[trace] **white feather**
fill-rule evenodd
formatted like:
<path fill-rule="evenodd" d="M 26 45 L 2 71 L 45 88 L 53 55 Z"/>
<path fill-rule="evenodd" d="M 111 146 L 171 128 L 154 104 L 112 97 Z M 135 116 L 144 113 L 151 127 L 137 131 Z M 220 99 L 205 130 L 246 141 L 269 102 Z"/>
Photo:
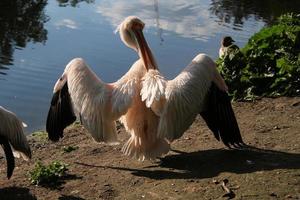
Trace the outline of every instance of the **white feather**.
<path fill-rule="evenodd" d="M 162 77 L 158 70 L 152 70 L 152 69 L 148 71 L 142 79 L 142 88 L 140 94 L 143 102 L 144 100 L 148 108 L 152 106 L 150 105 L 153 105 L 154 101 L 158 101 L 162 98 L 164 98 L 165 93 L 165 89 L 166 81 L 163 76 Z"/>

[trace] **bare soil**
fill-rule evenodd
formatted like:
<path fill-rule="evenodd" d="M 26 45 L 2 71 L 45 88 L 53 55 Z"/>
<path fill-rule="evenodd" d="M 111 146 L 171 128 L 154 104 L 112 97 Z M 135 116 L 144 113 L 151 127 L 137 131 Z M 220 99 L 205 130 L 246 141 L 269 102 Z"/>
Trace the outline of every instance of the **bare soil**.
<path fill-rule="evenodd" d="M 122 126 L 119 130 L 122 143 L 116 146 L 111 146 L 104 144 L 95 143 L 85 129 L 79 125 L 74 125 L 65 130 L 65 136 L 62 141 L 55 143 L 48 141 L 45 137 L 37 136 L 28 136 L 33 152 L 33 159 L 29 162 L 17 159 L 14 174 L 10 180 L 6 180 L 6 163 L 4 157 L 0 159 L 0 200 L 29 199 L 66 200 L 99 199 L 230 199 L 222 187 L 222 181 L 228 179 L 225 189 L 232 190 L 231 196 L 235 199 L 300 199 L 300 98 L 288 98 L 284 97 L 273 99 L 264 98 L 254 102 L 235 102 L 233 105 L 244 140 L 251 147 L 241 150 L 227 149 L 223 144 L 215 139 L 201 118 L 197 119 L 183 137 L 172 144 L 172 151 L 156 162 L 147 161 L 141 162 L 125 156 L 121 152 L 121 148 L 128 137 Z M 61 182 L 55 187 L 45 187 L 32 185 L 29 180 L 28 172 L 34 168 L 37 160 L 40 160 L 46 164 L 57 159 L 69 165 L 67 175 L 61 178 Z M 79 146 L 77 150 L 67 153 L 62 150 L 66 146 Z"/>

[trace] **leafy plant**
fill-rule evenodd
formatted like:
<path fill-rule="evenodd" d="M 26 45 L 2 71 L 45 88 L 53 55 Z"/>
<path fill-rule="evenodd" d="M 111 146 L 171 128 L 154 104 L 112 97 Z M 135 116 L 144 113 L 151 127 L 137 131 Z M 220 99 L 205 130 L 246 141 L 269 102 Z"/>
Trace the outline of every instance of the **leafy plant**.
<path fill-rule="evenodd" d="M 35 164 L 35 168 L 31 171 L 29 172 L 30 178 L 29 178 L 32 184 L 39 185 L 52 186 L 57 184 L 59 180 L 59 178 L 66 174 L 64 173 L 68 170 L 67 165 L 59 161 L 54 161 L 52 162 L 48 165 L 44 165 L 39 161 Z"/>
<path fill-rule="evenodd" d="M 236 99 L 251 99 L 260 96 L 266 96 L 270 97 L 281 96 L 300 96 L 300 15 L 290 14 L 283 15 L 278 19 L 278 23 L 270 27 L 265 27 L 251 37 L 245 47 L 238 51 L 233 51 L 231 52 L 223 58 L 218 60 L 217 63 L 221 72 L 230 88 L 229 93 Z"/>
<path fill-rule="evenodd" d="M 64 145 L 63 150 L 65 153 L 69 153 L 73 151 L 78 149 L 80 147 L 76 146 L 65 146 Z"/>
<path fill-rule="evenodd" d="M 246 64 L 246 60 L 244 56 L 239 49 L 235 48 L 236 49 L 229 50 L 225 55 L 225 56 L 218 60 L 217 59 L 217 64 L 220 72 L 223 76 L 224 77 L 229 88 L 229 93 L 236 99 L 238 99 L 246 95 L 246 90 L 248 86 L 247 82 L 249 78 L 245 78 L 246 72 L 245 68 Z"/>

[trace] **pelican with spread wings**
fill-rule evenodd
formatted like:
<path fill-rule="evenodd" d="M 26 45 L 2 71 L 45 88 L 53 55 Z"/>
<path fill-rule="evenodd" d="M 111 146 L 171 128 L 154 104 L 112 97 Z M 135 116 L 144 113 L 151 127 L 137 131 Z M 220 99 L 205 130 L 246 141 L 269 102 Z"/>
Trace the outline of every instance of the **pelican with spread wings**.
<path fill-rule="evenodd" d="M 168 152 L 170 148 L 170 142 L 180 137 L 192 123 L 199 111 L 218 140 L 220 137 L 226 145 L 238 145 L 242 143 L 242 139 L 239 130 L 227 93 L 227 86 L 217 70 L 214 62 L 206 54 L 199 54 L 192 61 L 177 77 L 169 81 L 160 74 L 157 64 L 143 34 L 144 23 L 138 17 L 130 16 L 125 19 L 118 27 L 121 39 L 127 46 L 137 51 L 140 59 L 135 62 L 126 74 L 114 83 L 104 83 L 88 66 L 83 59 L 77 58 L 72 60 L 66 67 L 64 72 L 54 86 L 54 91 L 47 119 L 46 129 L 50 139 L 56 141 L 63 136 L 63 130 L 78 117 L 83 125 L 97 142 L 118 143 L 115 120 L 120 119 L 131 136 L 122 149 L 125 154 L 141 160 L 148 159 L 154 159 Z"/>

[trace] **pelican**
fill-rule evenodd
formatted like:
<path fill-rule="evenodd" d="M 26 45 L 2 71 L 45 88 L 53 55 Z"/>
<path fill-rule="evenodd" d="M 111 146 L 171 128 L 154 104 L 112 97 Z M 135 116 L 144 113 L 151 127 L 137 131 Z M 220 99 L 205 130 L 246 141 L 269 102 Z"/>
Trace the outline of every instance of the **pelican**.
<path fill-rule="evenodd" d="M 127 155 L 142 160 L 147 159 L 152 160 L 168 152 L 172 141 L 180 137 L 190 126 L 198 113 L 202 115 L 217 139 L 221 138 L 225 145 L 239 145 L 242 141 L 237 123 L 227 94 L 228 87 L 217 70 L 214 62 L 206 54 L 199 54 L 193 60 L 175 79 L 168 81 L 160 74 L 154 57 L 143 35 L 144 23 L 136 17 L 130 15 L 118 27 L 121 39 L 127 46 L 137 51 L 140 59 L 135 62 L 127 73 L 117 81 L 113 83 L 103 83 L 81 58 L 72 59 L 66 67 L 62 75 L 55 84 L 50 108 L 48 114 L 46 128 L 50 140 L 56 141 L 63 136 L 63 130 L 78 117 L 83 125 L 91 134 L 96 142 L 104 142 L 114 144 L 118 142 L 117 138 L 115 121 L 120 119 L 131 136 L 121 150 Z"/>
<path fill-rule="evenodd" d="M 169 144 L 165 138 L 158 137 L 157 132 L 159 118 L 142 100 L 140 94 L 142 77 L 150 70 L 157 70 L 157 65 L 142 32 L 144 24 L 141 20 L 134 16 L 129 16 L 117 28 L 120 34 L 121 40 L 129 47 L 135 50 L 138 54 L 140 58 L 134 63 L 126 74 L 114 83 L 105 83 L 92 71 L 83 59 L 79 58 L 75 58 L 68 63 L 63 73 L 54 86 L 52 99 L 46 122 L 46 129 L 50 140 L 57 141 L 63 137 L 63 130 L 69 125 L 79 118 L 82 124 L 88 131 L 96 142 L 105 142 L 110 144 L 114 144 L 118 143 L 115 121 L 121 118 L 121 121 L 131 136 L 122 149 L 125 154 L 136 158 L 140 160 L 149 159 L 153 159 L 169 151 Z"/>
<path fill-rule="evenodd" d="M 0 107 L 0 143 L 4 151 L 7 162 L 7 177 L 9 180 L 13 173 L 15 165 L 14 157 L 18 157 L 21 155 L 25 160 L 29 160 L 31 157 L 31 152 L 30 147 L 26 138 L 26 137 L 23 132 L 23 125 L 22 121 L 19 120 L 15 114 L 10 111 L 7 110 L 1 106 Z"/>

